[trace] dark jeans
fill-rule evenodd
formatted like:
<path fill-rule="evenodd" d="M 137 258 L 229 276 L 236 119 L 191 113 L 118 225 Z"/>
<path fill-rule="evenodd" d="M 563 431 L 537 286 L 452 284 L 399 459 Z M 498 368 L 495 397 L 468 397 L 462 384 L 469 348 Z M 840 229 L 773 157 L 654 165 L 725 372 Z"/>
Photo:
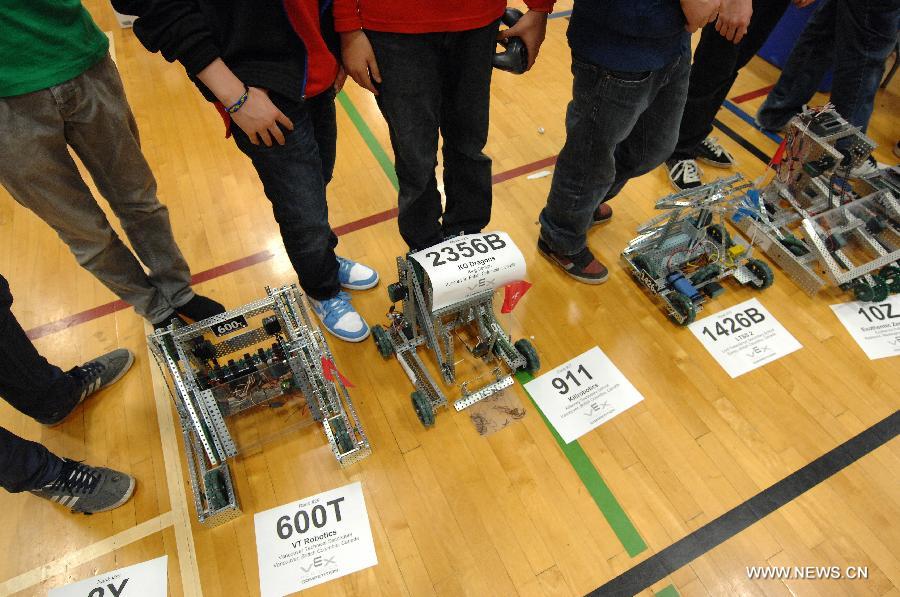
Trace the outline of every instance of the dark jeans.
<path fill-rule="evenodd" d="M 703 29 L 700 40 L 694 53 L 687 98 L 681 122 L 678 141 L 673 159 L 691 159 L 696 157 L 699 145 L 712 131 L 714 118 L 722 105 L 739 72 L 760 49 L 786 10 L 790 0 L 753 0 L 753 11 L 747 34 L 738 45 L 728 41 L 715 30 L 715 23 L 709 24 Z"/>
<path fill-rule="evenodd" d="M 420 34 L 402 34 L 366 31 L 374 50 L 382 78 L 377 102 L 388 124 L 399 185 L 399 227 L 401 235 L 411 249 L 420 250 L 441 242 L 444 238 L 455 234 L 480 232 L 490 221 L 492 203 L 491 160 L 483 151 L 488 135 L 490 92 L 492 61 L 498 24 L 467 31 Z M 443 175 L 447 209 L 443 213 L 435 175 L 439 131 L 443 138 Z"/>
<path fill-rule="evenodd" d="M 872 113 L 875 95 L 883 73 L 885 60 L 897 42 L 898 24 L 900 20 L 900 0 L 821 0 L 819 7 L 810 19 L 793 49 L 778 81 L 758 112 L 757 120 L 764 129 L 779 130 L 811 99 L 828 68 L 834 67 L 831 100 L 838 112 L 851 123 L 865 131 Z"/>
<path fill-rule="evenodd" d="M 80 389 L 74 380 L 60 369 L 50 364 L 38 353 L 11 311 L 12 297 L 6 279 L 0 274 L 0 396 L 21 412 L 35 418 L 52 417 L 62 411 L 70 410 L 77 402 Z M 50 452 L 42 445 L 22 439 L 0 426 L 0 486 L 11 492 L 25 491 L 43 486 L 54 479 L 61 469 L 62 460 Z"/>
<path fill-rule="evenodd" d="M 554 251 L 568 255 L 578 253 L 586 246 L 586 234 L 592 223 L 594 212 L 601 203 L 614 197 L 630 179 L 651 171 L 672 154 L 677 138 L 677 126 L 681 119 L 689 80 L 690 54 L 686 53 L 663 69 L 642 73 L 627 73 L 611 71 L 573 57 L 573 99 L 568 105 L 566 116 L 567 139 L 556 164 L 547 204 L 540 215 L 541 235 Z"/>
<path fill-rule="evenodd" d="M 263 185 L 265 194 L 272 204 L 275 220 L 279 225 L 284 246 L 304 291 L 310 297 L 317 300 L 332 298 L 339 292 L 338 265 L 334 250 L 338 241 L 328 222 L 328 208 L 326 198 L 326 186 L 331 181 L 335 162 L 337 127 L 333 92 L 329 91 L 299 103 L 275 94 L 270 97 L 276 105 L 294 124 L 293 131 L 284 130 L 286 142 L 283 146 L 275 143 L 270 147 L 252 144 L 246 134 L 236 125 L 231 126 L 237 147 L 250 158 Z"/>

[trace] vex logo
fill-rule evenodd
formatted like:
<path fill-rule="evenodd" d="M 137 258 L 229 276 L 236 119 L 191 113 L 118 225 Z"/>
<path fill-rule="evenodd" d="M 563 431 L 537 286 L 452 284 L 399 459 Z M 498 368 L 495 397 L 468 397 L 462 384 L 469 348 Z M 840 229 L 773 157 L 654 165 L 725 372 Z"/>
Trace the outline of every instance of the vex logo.
<path fill-rule="evenodd" d="M 332 565 L 336 566 L 336 558 L 333 556 L 327 557 L 317 556 L 313 558 L 311 563 L 307 565 L 301 565 L 300 568 L 304 573 L 308 573 L 313 570 L 319 568 L 323 568 Z"/>

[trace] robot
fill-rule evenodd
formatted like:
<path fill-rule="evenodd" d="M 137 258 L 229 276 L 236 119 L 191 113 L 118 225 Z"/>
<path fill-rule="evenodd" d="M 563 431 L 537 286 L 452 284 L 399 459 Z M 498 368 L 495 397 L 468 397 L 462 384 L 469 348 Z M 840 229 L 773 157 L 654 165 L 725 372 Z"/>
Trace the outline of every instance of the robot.
<path fill-rule="evenodd" d="M 488 285 L 471 293 L 460 301 L 433 310 L 433 285 L 415 255 L 397 258 L 398 281 L 388 286 L 388 293 L 391 303 L 387 326 L 375 325 L 372 329 L 372 337 L 381 355 L 386 359 L 394 354 L 415 388 L 411 395 L 412 406 L 420 422 L 427 428 L 434 424 L 436 410 L 447 405 L 447 397 L 418 354 L 419 346 L 428 351 L 436 362 L 443 382 L 449 385 L 459 384 L 460 396 L 453 404 L 456 411 L 460 411 L 512 385 L 512 375 L 518 371 L 536 372 L 540 367 L 539 357 L 531 341 L 523 338 L 514 343 L 494 314 L 494 286 Z M 489 253 L 488 247 L 512 242 L 508 236 L 496 234 L 458 236 L 429 250 L 434 254 L 449 242 L 471 250 L 472 254 Z M 487 371 L 476 378 L 463 381 L 458 380 L 455 341 L 463 345 L 466 354 L 487 366 Z M 486 376 L 489 381 L 479 387 L 476 381 Z"/>
<path fill-rule="evenodd" d="M 334 456 L 342 466 L 350 465 L 370 454 L 369 444 L 344 382 L 334 366 L 331 353 L 320 330 L 312 325 L 300 292 L 292 285 L 274 289 L 266 288 L 266 297 L 215 317 L 185 326 L 176 321 L 148 337 L 150 348 L 162 372 L 178 412 L 198 520 L 211 528 L 241 515 L 227 460 L 314 421 L 321 425 Z"/>
<path fill-rule="evenodd" d="M 731 276 L 742 284 L 761 290 L 770 287 L 774 280 L 773 272 L 765 262 L 754 258 L 752 245 L 739 236 L 731 236 L 725 225 L 726 215 L 736 212 L 752 183 L 742 182 L 742 175 L 737 174 L 728 178 L 670 195 L 659 200 L 654 207 L 667 211 L 637 228 L 639 235 L 628 244 L 621 256 L 627 268 L 641 285 L 661 302 L 670 319 L 678 325 L 685 326 L 693 322 L 704 303 L 725 291 L 720 282 Z"/>
<path fill-rule="evenodd" d="M 810 109 L 792 119 L 774 167 L 776 177 L 752 198 L 755 205 L 753 216 L 734 222 L 743 232 L 758 239 L 758 246 L 808 294 L 813 295 L 830 285 L 852 292 L 857 300 L 883 301 L 890 292 L 900 292 L 900 211 L 898 207 L 898 172 L 896 168 L 883 170 L 865 179 L 852 183 L 848 180 L 850 170 L 863 162 L 876 146 L 870 139 L 845 120 L 830 106 L 818 109 Z"/>

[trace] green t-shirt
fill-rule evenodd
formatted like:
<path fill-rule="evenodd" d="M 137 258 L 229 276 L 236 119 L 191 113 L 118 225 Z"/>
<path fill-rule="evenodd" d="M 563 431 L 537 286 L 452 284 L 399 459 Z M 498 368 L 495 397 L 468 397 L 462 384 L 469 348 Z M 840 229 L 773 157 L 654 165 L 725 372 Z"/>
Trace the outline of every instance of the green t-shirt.
<path fill-rule="evenodd" d="M 0 5 L 0 97 L 14 96 L 48 88 L 78 76 L 97 63 L 108 51 L 109 42 L 79 0 L 1 0 Z"/>

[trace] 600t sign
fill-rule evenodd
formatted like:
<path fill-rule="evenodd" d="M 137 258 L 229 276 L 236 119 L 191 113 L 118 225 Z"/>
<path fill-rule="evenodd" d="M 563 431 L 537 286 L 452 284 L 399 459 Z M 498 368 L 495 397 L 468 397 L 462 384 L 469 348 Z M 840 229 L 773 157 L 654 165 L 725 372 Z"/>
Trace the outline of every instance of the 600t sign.
<path fill-rule="evenodd" d="M 327 506 L 332 506 L 336 522 L 340 522 L 342 517 L 339 504 L 346 498 L 340 497 L 326 502 L 326 507 L 320 504 L 314 506 L 308 511 L 302 508 L 292 517 L 287 515 L 281 517 L 277 520 L 276 527 L 276 531 L 279 538 L 284 539 L 289 539 L 296 530 L 296 534 L 303 534 L 312 528 L 320 529 L 328 524 L 328 513 Z"/>
<path fill-rule="evenodd" d="M 439 251 L 429 251 L 425 253 L 426 257 L 433 259 L 432 266 L 436 267 L 458 261 L 463 258 L 467 259 L 475 256 L 478 254 L 485 255 L 493 251 L 499 250 L 506 247 L 506 243 L 498 234 L 492 233 L 484 235 L 480 238 L 463 239 L 453 244 L 441 247 Z"/>
<path fill-rule="evenodd" d="M 219 337 L 227 335 L 244 328 L 248 327 L 248 324 L 244 316 L 240 315 L 211 326 L 212 330 L 215 335 Z"/>

